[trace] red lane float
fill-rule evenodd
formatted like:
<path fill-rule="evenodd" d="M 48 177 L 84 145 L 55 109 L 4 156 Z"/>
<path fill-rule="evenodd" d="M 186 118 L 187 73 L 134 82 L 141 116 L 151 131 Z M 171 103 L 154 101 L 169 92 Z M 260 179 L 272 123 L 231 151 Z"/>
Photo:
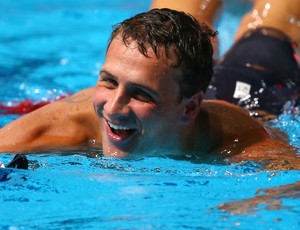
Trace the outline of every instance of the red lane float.
<path fill-rule="evenodd" d="M 68 96 L 69 95 L 62 95 L 52 100 L 46 101 L 35 101 L 27 99 L 25 99 L 25 100 L 15 104 L 16 105 L 6 105 L 0 104 L 0 114 L 4 115 L 13 114 L 21 115 L 24 114 L 31 112 L 48 104 L 54 101 L 62 99 Z"/>

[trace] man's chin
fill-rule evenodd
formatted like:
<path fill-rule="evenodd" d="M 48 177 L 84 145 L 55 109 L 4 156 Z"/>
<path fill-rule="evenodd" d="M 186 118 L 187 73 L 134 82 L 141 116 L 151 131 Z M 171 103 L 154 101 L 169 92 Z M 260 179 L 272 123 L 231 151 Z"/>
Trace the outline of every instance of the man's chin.
<path fill-rule="evenodd" d="M 125 158 L 129 156 L 129 154 L 130 153 L 121 151 L 113 150 L 106 150 L 108 151 L 103 151 L 103 154 L 108 157 L 119 158 Z"/>
<path fill-rule="evenodd" d="M 169 153 L 169 152 L 156 149 L 157 150 L 152 149 L 148 151 L 142 150 L 144 151 L 135 151 L 132 149 L 129 151 L 122 150 L 115 148 L 107 147 L 109 148 L 103 148 L 103 152 L 104 156 L 108 157 L 117 158 L 135 159 L 139 159 L 145 157 L 159 157 L 163 156 L 174 155 Z"/>
<path fill-rule="evenodd" d="M 141 157 L 152 156 L 153 156 L 153 152 L 152 151 L 146 152 L 142 150 L 140 150 L 140 151 L 134 148 L 131 148 L 127 150 L 123 149 L 117 148 L 114 146 L 106 146 L 108 147 L 103 146 L 103 152 L 104 156 L 108 157 L 117 158 L 136 159 L 140 159 Z"/>
<path fill-rule="evenodd" d="M 104 156 L 108 157 L 117 158 L 125 158 L 129 156 L 130 151 L 128 150 L 122 149 L 124 148 L 119 148 L 113 145 L 107 145 L 103 143 L 103 152 Z"/>

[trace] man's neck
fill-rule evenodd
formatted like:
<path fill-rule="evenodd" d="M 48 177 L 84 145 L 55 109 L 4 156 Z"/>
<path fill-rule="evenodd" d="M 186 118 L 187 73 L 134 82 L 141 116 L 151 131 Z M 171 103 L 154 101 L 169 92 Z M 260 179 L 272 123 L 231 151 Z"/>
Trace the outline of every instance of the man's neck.
<path fill-rule="evenodd" d="M 219 137 L 218 126 L 213 123 L 212 120 L 211 114 L 207 113 L 209 112 L 202 108 L 195 121 L 195 122 L 188 127 L 183 135 L 183 140 L 186 140 L 182 143 L 183 149 L 183 151 L 189 153 L 193 153 L 193 155 L 196 155 L 204 153 L 208 153 L 212 151 L 218 144 Z"/>

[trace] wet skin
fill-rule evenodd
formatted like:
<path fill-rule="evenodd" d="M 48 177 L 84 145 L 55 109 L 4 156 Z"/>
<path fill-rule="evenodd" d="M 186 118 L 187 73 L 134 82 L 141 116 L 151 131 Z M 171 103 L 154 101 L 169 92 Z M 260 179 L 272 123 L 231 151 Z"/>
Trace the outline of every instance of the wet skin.
<path fill-rule="evenodd" d="M 174 79 L 181 74 L 179 68 L 171 68 L 168 62 L 173 61 L 162 58 L 158 59 L 153 52 L 149 49 L 149 57 L 145 57 L 136 47 L 135 41 L 127 47 L 117 36 L 112 42 L 108 50 L 105 62 L 100 72 L 99 79 L 95 89 L 94 106 L 97 115 L 99 119 L 100 127 L 102 134 L 102 144 L 105 156 L 123 157 L 129 154 L 138 154 L 153 153 L 154 149 L 160 150 L 167 149 L 171 151 L 179 148 L 180 142 L 179 134 L 182 128 L 185 124 L 184 117 L 184 102 L 178 100 L 179 90 L 178 82 Z"/>

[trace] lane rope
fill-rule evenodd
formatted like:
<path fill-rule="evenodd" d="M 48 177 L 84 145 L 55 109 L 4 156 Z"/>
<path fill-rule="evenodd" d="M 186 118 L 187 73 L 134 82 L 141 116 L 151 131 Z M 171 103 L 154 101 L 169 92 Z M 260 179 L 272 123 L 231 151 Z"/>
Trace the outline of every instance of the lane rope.
<path fill-rule="evenodd" d="M 68 96 L 70 95 L 62 95 L 60 96 L 59 96 L 54 99 L 49 100 L 45 101 L 36 101 L 28 99 L 26 99 L 23 101 L 15 103 L 11 103 L 14 105 L 10 105 L 0 104 L 0 114 L 3 115 L 7 115 L 12 114 L 21 115 L 26 114 L 42 107 L 46 105 L 51 103 L 51 102 L 59 100 Z"/>

